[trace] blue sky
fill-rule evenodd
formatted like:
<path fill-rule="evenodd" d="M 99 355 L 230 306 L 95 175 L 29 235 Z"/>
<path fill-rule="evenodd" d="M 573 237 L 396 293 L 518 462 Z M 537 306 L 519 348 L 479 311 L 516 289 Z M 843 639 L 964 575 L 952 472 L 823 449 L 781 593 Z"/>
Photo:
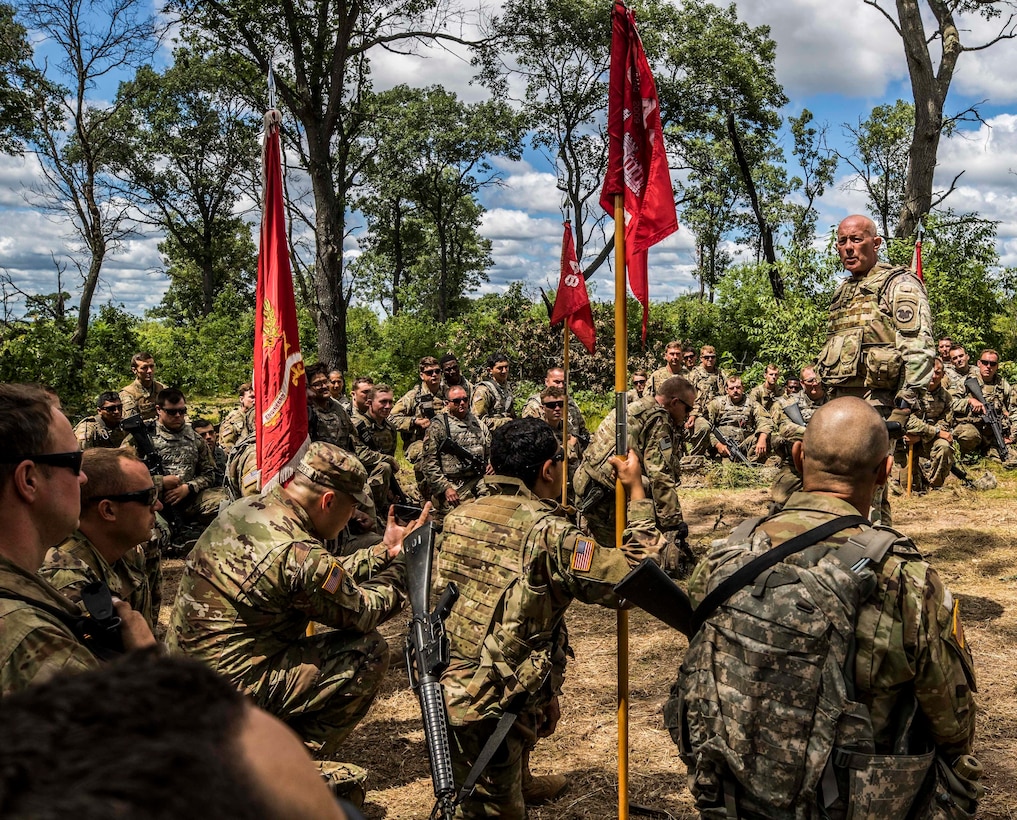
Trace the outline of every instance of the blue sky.
<path fill-rule="evenodd" d="M 785 115 L 809 108 L 835 144 L 842 141 L 842 125 L 866 117 L 874 105 L 911 97 L 902 47 L 888 21 L 861 0 L 745 0 L 737 4 L 740 16 L 752 25 L 769 25 L 777 46 L 777 76 L 790 100 Z M 1017 266 L 1017 87 L 1013 82 L 1014 42 L 1003 42 L 986 51 L 967 53 L 961 57 L 946 108 L 950 113 L 986 99 L 981 111 L 988 124 L 969 126 L 941 143 L 937 184 L 945 185 L 961 170 L 966 171 L 948 204 L 959 211 L 975 211 L 1000 222 L 998 247 L 1004 264 Z M 481 292 L 500 292 L 512 282 L 523 280 L 532 288 L 556 286 L 562 215 L 553 170 L 539 154 L 528 152 L 520 163 L 498 159 L 505 185 L 484 194 L 483 234 L 492 240 L 495 264 Z M 73 249 L 66 225 L 55 223 L 25 204 L 23 191 L 38 175 L 32 159 L 0 157 L 0 264 L 24 289 L 43 292 L 55 291 L 56 281 L 51 255 L 61 257 Z M 156 249 L 159 237 L 150 233 L 126 243 L 120 253 L 107 258 L 95 305 L 111 300 L 139 313 L 158 302 L 167 284 Z M 480 99 L 484 90 L 467 84 L 472 73 L 467 59 L 437 50 L 423 59 L 386 54 L 374 57 L 375 87 L 382 88 L 402 82 L 446 85 L 468 100 Z M 651 299 L 670 299 L 696 286 L 692 277 L 694 238 L 684 229 L 651 251 Z M 819 230 L 824 233 L 845 215 L 865 209 L 864 195 L 852 189 L 847 167 L 840 167 L 837 180 L 820 201 Z M 593 299 L 613 299 L 613 283 L 606 271 L 592 282 Z M 965 39 L 972 43 L 989 32 L 980 20 L 967 21 Z M 75 291 L 74 267 L 68 266 L 64 288 Z M 355 240 L 349 241 L 346 252 L 356 254 Z"/>

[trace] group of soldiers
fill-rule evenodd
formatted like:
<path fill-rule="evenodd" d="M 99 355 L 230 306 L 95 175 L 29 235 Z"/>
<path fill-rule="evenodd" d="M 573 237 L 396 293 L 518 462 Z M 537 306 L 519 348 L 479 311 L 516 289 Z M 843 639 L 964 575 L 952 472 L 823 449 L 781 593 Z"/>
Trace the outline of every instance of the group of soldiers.
<path fill-rule="evenodd" d="M 857 513 L 889 521 L 888 499 L 880 498 L 893 462 L 885 420 L 930 448 L 931 483 L 938 480 L 943 441 L 985 445 L 986 409 L 952 392 L 968 381 L 966 353 L 959 348 L 950 373 L 934 353 L 928 304 L 921 283 L 907 270 L 878 263 L 875 226 L 865 217 L 850 217 L 838 229 L 838 248 L 848 276 L 833 299 L 828 340 L 817 362 L 785 382 L 774 366 L 747 396 L 740 378 L 723 374 L 711 345 L 695 352 L 676 342 L 667 346 L 665 366 L 649 375 L 636 370 L 627 406 L 628 452 L 616 454 L 614 410 L 591 436 L 558 368 L 548 369 L 543 388 L 516 406 L 507 355 L 495 352 L 486 361 L 486 378 L 471 385 L 453 354 L 420 359 L 418 385 L 397 400 L 391 387 L 360 376 L 347 389 L 343 374 L 322 363 L 306 367 L 310 443 L 287 478 L 261 490 L 255 457 L 254 397 L 249 385 L 240 386 L 238 407 L 214 430 L 187 420 L 184 395 L 155 381 L 152 356 L 134 356 L 132 385 L 98 397 L 97 414 L 72 429 L 49 396 L 36 388 L 0 384 L 0 683 L 5 694 L 67 670 L 94 668 L 103 651 L 70 624 L 93 605 L 96 580 L 113 595 L 123 651 L 154 644 L 153 563 L 166 543 L 149 533 L 165 518 L 174 544 L 193 532 L 166 639 L 169 650 L 201 660 L 298 734 L 337 793 L 362 803 L 367 772 L 334 759 L 376 696 L 389 664 L 389 648 L 377 627 L 400 611 L 406 594 L 404 538 L 432 521 L 442 530 L 437 569 L 460 590 L 446 624 L 452 652 L 442 678 L 456 781 L 460 786 L 479 759 L 485 761 L 472 794 L 456 807 L 457 817 L 525 818 L 526 804 L 553 799 L 568 785 L 564 775 L 531 776 L 528 756 L 540 739 L 556 731 L 569 644 L 564 615 L 574 599 L 616 608 L 623 604 L 613 587 L 645 557 L 661 563 L 668 547 L 688 534 L 678 495 L 683 455 L 760 461 L 776 450 L 785 461 L 783 511 L 759 525 L 774 546 L 828 518 L 853 514 L 842 534 L 819 541 L 829 552 L 873 530 Z M 956 761 L 970 753 L 974 728 L 973 671 L 954 599 L 905 537 L 893 532 L 873 559 L 875 616 L 859 610 L 855 638 L 869 652 L 883 652 L 896 676 L 857 680 L 859 709 L 870 711 L 868 766 L 875 772 L 902 748 L 901 714 L 943 761 L 915 763 L 913 800 L 932 794 L 946 816 L 973 817 L 978 777 Z M 752 808 L 751 783 L 735 783 L 739 766 L 707 758 L 710 730 L 682 728 L 693 712 L 683 708 L 668 721 L 674 735 L 705 742 L 681 747 L 693 793 L 705 817 L 783 816 Z M 998 379 L 998 355 L 984 350 L 974 379 L 1007 420 L 1010 388 Z M 816 782 L 786 798 L 795 817 L 794 802 L 852 802 L 838 769 L 830 793 L 819 797 Z M 709 595 L 726 541 L 718 542 L 696 570 L 695 595 Z M 417 487 L 399 486 L 395 447 L 400 436 Z M 619 540 L 613 498 L 617 478 L 627 494 L 626 520 Z M 928 695 L 928 682 L 949 683 L 951 698 Z M 938 427 L 940 403 L 954 413 L 953 421 Z M 835 766 L 862 766 L 849 754 Z"/>

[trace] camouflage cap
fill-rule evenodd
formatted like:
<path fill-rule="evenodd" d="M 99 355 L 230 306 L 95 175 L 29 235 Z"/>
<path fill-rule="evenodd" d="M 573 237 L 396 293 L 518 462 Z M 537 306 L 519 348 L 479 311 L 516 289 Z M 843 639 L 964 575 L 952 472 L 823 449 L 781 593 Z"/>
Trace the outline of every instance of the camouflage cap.
<path fill-rule="evenodd" d="M 361 505 L 370 505 L 370 500 L 364 491 L 367 480 L 367 473 L 361 462 L 351 453 L 332 444 L 320 441 L 312 442 L 296 467 L 296 471 L 315 483 L 331 489 L 349 494 Z"/>

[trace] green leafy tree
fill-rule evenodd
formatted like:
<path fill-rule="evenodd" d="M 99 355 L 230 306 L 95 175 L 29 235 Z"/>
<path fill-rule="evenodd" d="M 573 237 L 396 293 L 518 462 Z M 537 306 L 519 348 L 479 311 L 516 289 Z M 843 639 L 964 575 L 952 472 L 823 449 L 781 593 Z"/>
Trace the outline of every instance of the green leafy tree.
<path fill-rule="evenodd" d="M 958 178 L 954 178 L 947 192 L 933 194 L 933 184 L 940 138 L 951 126 L 961 120 L 977 118 L 977 108 L 972 108 L 951 116 L 944 115 L 946 101 L 960 57 L 966 52 L 980 51 L 1017 36 L 1017 12 L 1011 0 L 896 0 L 891 4 L 882 0 L 865 0 L 866 4 L 878 10 L 891 25 L 901 40 L 908 68 L 913 98 L 914 126 L 909 143 L 902 203 L 899 211 L 893 235 L 899 238 L 914 237 L 917 223 L 951 192 Z M 968 38 L 978 20 L 964 18 L 980 18 L 990 25 L 993 32 L 979 42 L 973 42 Z"/>
<path fill-rule="evenodd" d="M 415 267 L 413 304 L 426 308 L 435 320 L 443 323 L 453 314 L 456 302 L 483 279 L 490 258 L 488 245 L 476 234 L 483 211 L 474 199 L 483 188 L 499 184 L 500 176 L 488 159 L 497 154 L 518 160 L 524 121 L 504 103 L 496 100 L 468 105 L 437 85 L 422 90 L 401 86 L 378 96 L 378 115 L 369 132 L 375 143 L 372 158 L 365 170 L 365 182 L 373 188 L 374 198 L 363 204 L 374 211 L 374 231 L 387 235 L 383 241 L 392 252 L 394 274 L 402 279 Z M 409 248 L 400 234 L 411 202 L 420 232 L 414 261 L 405 253 Z M 404 284 L 393 285 L 392 292 L 397 299 Z M 387 225 L 380 217 L 391 217 Z"/>
<path fill-rule="evenodd" d="M 257 121 L 250 109 L 229 90 L 227 80 L 235 80 L 237 62 L 215 56 L 203 58 L 187 49 L 176 49 L 172 65 L 161 73 L 146 65 L 140 68 L 132 81 L 122 84 L 117 97 L 130 103 L 119 106 L 124 136 L 113 165 L 126 184 L 122 194 L 138 208 L 142 220 L 169 235 L 162 249 L 172 262 L 168 271 L 189 315 L 209 316 L 216 294 L 229 282 L 239 291 L 249 291 L 254 265 L 250 232 L 237 213 L 241 181 L 255 176 L 258 156 Z"/>
<path fill-rule="evenodd" d="M 346 216 L 352 202 L 352 190 L 362 170 L 364 127 L 372 114 L 369 53 L 378 49 L 407 53 L 423 42 L 470 43 L 449 31 L 464 15 L 447 0 L 427 4 L 412 0 L 355 2 L 332 0 L 300 5 L 282 0 L 171 0 L 169 10 L 179 15 L 186 32 L 194 36 L 197 48 L 233 55 L 247 68 L 240 73 L 266 77 L 272 68 L 279 103 L 293 118 L 287 122 L 288 135 L 309 180 L 313 202 L 314 262 L 296 272 L 306 278 L 302 292 L 309 294 L 316 325 L 320 359 L 345 367 L 348 361 L 347 315 L 354 289 L 344 273 L 343 245 L 347 232 Z M 265 103 L 265 89 L 240 83 L 238 90 L 258 109 Z"/>
<path fill-rule="evenodd" d="M 37 121 L 30 145 L 40 161 L 43 182 L 33 190 L 33 203 L 69 226 L 81 245 L 81 253 L 72 257 L 82 280 L 76 323 L 72 336 L 79 363 L 87 338 L 91 305 L 107 252 L 115 251 L 129 232 L 127 203 L 115 197 L 109 162 L 122 137 L 116 126 L 119 110 L 130 102 L 122 98 L 112 105 L 103 105 L 95 97 L 98 84 L 149 61 L 158 43 L 152 18 L 137 0 L 28 0 L 22 5 L 25 22 L 55 50 L 56 59 L 45 66 L 52 97 L 36 110 Z M 47 89 L 36 88 L 41 99 Z"/>
<path fill-rule="evenodd" d="M 891 226 L 904 205 L 908 163 L 908 154 L 915 125 L 914 107 L 905 101 L 899 100 L 892 105 L 875 106 L 867 119 L 859 119 L 858 126 L 844 125 L 845 130 L 853 143 L 853 154 L 838 154 L 856 173 L 858 186 L 868 197 L 870 211 L 883 237 L 891 237 Z"/>
<path fill-rule="evenodd" d="M 24 141 L 30 137 L 35 127 L 33 112 L 39 102 L 38 91 L 45 87 L 45 80 L 31 63 L 32 51 L 25 27 L 15 19 L 15 7 L 7 3 L 0 3 L 0 153 L 21 154 L 24 148 Z M 43 94 L 42 103 L 47 105 L 47 95 Z"/>
<path fill-rule="evenodd" d="M 800 191 L 803 202 L 789 205 L 790 237 L 790 250 L 794 262 L 799 265 L 812 260 L 811 248 L 815 234 L 818 213 L 815 202 L 833 182 L 838 164 L 837 156 L 825 146 L 825 129 L 812 125 L 814 115 L 807 108 L 797 117 L 791 116 L 788 122 L 794 142 L 792 152 L 798 164 L 801 176 L 794 176 L 790 182 L 792 189 Z"/>

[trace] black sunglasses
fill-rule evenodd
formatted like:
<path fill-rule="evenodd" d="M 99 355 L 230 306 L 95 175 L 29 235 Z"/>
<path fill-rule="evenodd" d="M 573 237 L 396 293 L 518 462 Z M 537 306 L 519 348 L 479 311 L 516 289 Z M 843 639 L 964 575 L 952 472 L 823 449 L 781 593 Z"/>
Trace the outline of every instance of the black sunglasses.
<path fill-rule="evenodd" d="M 186 408 L 167 408 L 159 407 L 159 410 L 170 416 L 184 416 L 187 412 Z"/>
<path fill-rule="evenodd" d="M 117 405 L 111 405 L 102 407 L 99 409 L 103 412 L 115 413 L 122 412 L 123 408 L 122 403 Z"/>
<path fill-rule="evenodd" d="M 431 376 L 439 374 L 442 371 L 438 368 L 431 369 L 423 370 L 421 374 Z"/>
<path fill-rule="evenodd" d="M 638 380 L 633 380 L 634 385 L 643 385 L 647 384 L 645 379 L 641 380 L 636 379 Z"/>
<path fill-rule="evenodd" d="M 456 398 L 450 398 L 446 401 L 449 403 L 459 404 L 468 402 L 466 397 L 458 397 Z"/>
<path fill-rule="evenodd" d="M 543 402 L 543 406 L 549 408 L 560 408 L 564 407 L 564 400 L 556 400 L 558 401 Z"/>
<path fill-rule="evenodd" d="M 70 452 L 41 454 L 31 454 L 20 456 L 3 458 L 1 463 L 14 464 L 27 460 L 46 465 L 71 469 L 75 475 L 80 475 L 83 451 L 78 450 Z"/>
<path fill-rule="evenodd" d="M 107 500 L 119 502 L 136 502 L 151 507 L 155 506 L 158 498 L 158 491 L 154 486 L 147 489 L 125 493 L 100 496 L 90 499 L 93 501 Z"/>
<path fill-rule="evenodd" d="M 998 361 L 979 360 L 979 364 L 986 366 L 998 366 Z"/>

